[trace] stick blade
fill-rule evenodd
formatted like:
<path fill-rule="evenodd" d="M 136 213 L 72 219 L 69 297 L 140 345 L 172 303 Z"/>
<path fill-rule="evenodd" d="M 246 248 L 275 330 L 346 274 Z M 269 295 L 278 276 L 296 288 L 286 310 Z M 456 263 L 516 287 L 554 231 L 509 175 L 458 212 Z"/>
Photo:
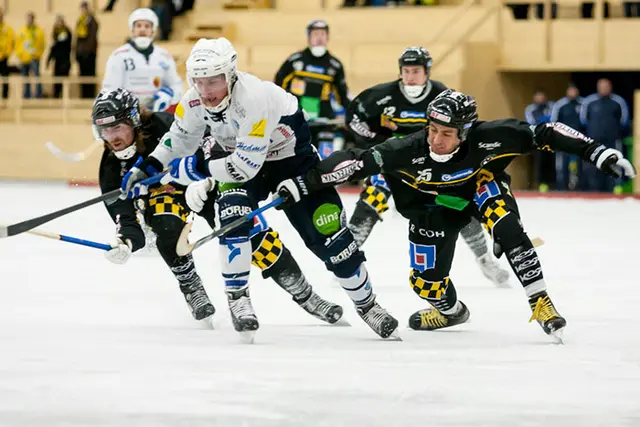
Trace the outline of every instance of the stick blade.
<path fill-rule="evenodd" d="M 178 256 L 185 256 L 191 253 L 194 249 L 194 245 L 189 243 L 188 238 L 193 225 L 193 223 L 191 222 L 185 225 L 179 237 L 176 247 L 176 252 Z"/>

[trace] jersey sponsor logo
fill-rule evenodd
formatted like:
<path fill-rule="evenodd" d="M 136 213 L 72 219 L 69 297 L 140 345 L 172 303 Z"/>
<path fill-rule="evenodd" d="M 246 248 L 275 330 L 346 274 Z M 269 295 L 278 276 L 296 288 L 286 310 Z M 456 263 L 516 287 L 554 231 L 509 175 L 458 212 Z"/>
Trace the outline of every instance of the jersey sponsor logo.
<path fill-rule="evenodd" d="M 353 241 L 345 249 L 335 256 L 330 256 L 330 262 L 333 264 L 338 264 L 346 260 L 359 250 L 357 242 Z"/>
<path fill-rule="evenodd" d="M 153 83 L 154 87 L 159 88 L 161 83 L 161 81 L 160 77 L 156 76 L 155 78 L 154 76 Z"/>
<path fill-rule="evenodd" d="M 319 206 L 313 213 L 312 218 L 315 227 L 317 231 L 324 235 L 330 235 L 340 230 L 341 226 L 340 216 L 341 210 L 336 204 L 326 203 Z"/>
<path fill-rule="evenodd" d="M 268 147 L 264 146 L 258 146 L 250 144 L 247 144 L 243 142 L 238 142 L 236 146 L 236 149 L 243 151 L 250 152 L 262 152 Z"/>
<path fill-rule="evenodd" d="M 245 164 L 254 169 L 258 169 L 262 166 L 259 164 L 253 161 L 246 156 L 242 154 L 241 154 L 237 151 L 235 151 L 236 156 L 245 163 Z"/>
<path fill-rule="evenodd" d="M 486 142 L 479 143 L 479 148 L 481 148 L 489 150 L 496 149 L 500 147 L 501 147 L 501 142 L 496 142 L 498 141 L 491 143 L 484 143 Z"/>
<path fill-rule="evenodd" d="M 481 161 L 480 166 L 481 167 L 485 165 L 494 159 L 497 156 L 492 154 L 486 157 Z"/>
<path fill-rule="evenodd" d="M 242 181 L 244 180 L 244 176 L 238 171 L 233 163 L 232 163 L 230 158 L 227 158 L 225 166 L 226 170 L 230 177 L 236 181 Z"/>
<path fill-rule="evenodd" d="M 329 68 L 327 74 L 331 76 L 335 76 L 337 72 L 334 68 Z"/>
<path fill-rule="evenodd" d="M 291 82 L 290 87 L 289 89 L 292 94 L 300 96 L 304 95 L 306 88 L 306 84 L 304 80 L 297 78 L 293 78 Z"/>
<path fill-rule="evenodd" d="M 267 120 L 263 119 L 253 124 L 251 132 L 250 131 L 249 136 L 259 138 L 263 138 L 265 134 L 266 126 L 266 121 Z"/>
<path fill-rule="evenodd" d="M 592 163 L 596 161 L 596 159 L 600 154 L 602 151 L 606 149 L 606 147 L 602 145 L 599 145 L 593 152 L 590 157 L 590 160 Z"/>
<path fill-rule="evenodd" d="M 329 61 L 333 66 L 339 69 L 342 67 L 340 62 L 335 59 L 331 58 Z"/>
<path fill-rule="evenodd" d="M 424 157 L 420 157 L 414 158 L 412 160 L 412 164 L 424 164 L 426 160 L 426 157 L 422 156 Z"/>
<path fill-rule="evenodd" d="M 579 139 L 590 142 L 594 141 L 580 132 L 562 123 L 558 122 L 553 123 L 549 123 L 545 125 L 548 127 L 552 127 L 554 131 L 562 135 L 575 139 Z"/>
<path fill-rule="evenodd" d="M 199 99 L 190 100 L 188 104 L 190 108 L 194 108 L 201 105 L 201 101 Z"/>
<path fill-rule="evenodd" d="M 403 111 L 399 114 L 401 118 L 426 118 L 426 112 L 412 111 Z"/>
<path fill-rule="evenodd" d="M 368 138 L 374 138 L 377 134 L 371 131 L 366 123 L 362 122 L 355 116 L 349 125 L 352 130 L 361 136 Z"/>
<path fill-rule="evenodd" d="M 166 71 L 167 70 L 169 69 L 170 65 L 167 63 L 163 61 L 161 61 L 160 60 L 159 65 L 162 69 Z"/>
<path fill-rule="evenodd" d="M 240 217 L 251 213 L 252 211 L 251 207 L 247 206 L 241 206 L 236 205 L 230 206 L 225 208 L 220 211 L 220 219 L 223 220 L 227 219 L 231 217 Z"/>
<path fill-rule="evenodd" d="M 324 74 L 326 69 L 324 67 L 316 66 L 309 64 L 305 67 L 305 71 L 311 72 L 319 74 Z"/>
<path fill-rule="evenodd" d="M 466 177 L 470 175 L 474 172 L 474 168 L 470 168 L 468 169 L 467 169 L 450 174 L 443 174 L 441 178 L 441 180 L 446 182 L 455 180 L 460 179 Z"/>
<path fill-rule="evenodd" d="M 436 247 L 433 245 L 423 245 L 410 242 L 410 264 L 411 268 L 420 272 L 430 269 L 434 269 L 436 264 Z"/>
<path fill-rule="evenodd" d="M 175 110 L 174 114 L 181 119 L 184 119 L 184 107 L 183 107 L 181 102 L 179 102 Z"/>
<path fill-rule="evenodd" d="M 321 183 L 339 183 L 344 181 L 350 177 L 354 172 L 361 169 L 363 165 L 363 161 L 350 160 L 339 163 L 335 166 L 333 171 L 325 174 L 321 174 Z"/>
<path fill-rule="evenodd" d="M 240 126 L 238 121 L 234 119 L 232 119 L 232 123 L 235 128 L 238 129 L 239 129 Z"/>
<path fill-rule="evenodd" d="M 500 191 L 496 181 L 490 181 L 479 188 L 476 192 L 474 196 L 474 201 L 479 210 L 487 200 L 500 194 Z"/>
<path fill-rule="evenodd" d="M 101 119 L 96 119 L 96 124 L 99 125 L 104 125 L 115 122 L 115 116 L 107 116 L 109 117 L 99 118 Z"/>
<path fill-rule="evenodd" d="M 376 100 L 376 105 L 381 106 L 392 100 L 392 99 L 391 95 L 388 95 L 384 97 L 377 101 Z"/>
<path fill-rule="evenodd" d="M 451 121 L 451 118 L 447 116 L 435 111 L 431 111 L 430 116 L 431 117 L 435 119 L 443 122 L 448 123 Z"/>
<path fill-rule="evenodd" d="M 297 71 L 301 71 L 303 69 L 304 65 L 302 61 L 294 61 L 292 65 L 293 69 Z"/>

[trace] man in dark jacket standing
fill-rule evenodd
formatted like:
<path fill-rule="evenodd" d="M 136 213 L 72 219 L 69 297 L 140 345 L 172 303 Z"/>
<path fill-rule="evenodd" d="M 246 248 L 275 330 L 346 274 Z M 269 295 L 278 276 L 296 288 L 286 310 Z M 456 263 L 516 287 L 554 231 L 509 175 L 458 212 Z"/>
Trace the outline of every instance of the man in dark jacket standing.
<path fill-rule="evenodd" d="M 535 179 L 539 187 L 539 191 L 544 192 L 548 191 L 551 185 L 555 180 L 555 160 L 554 153 L 547 151 L 538 151 L 534 154 L 535 172 Z M 547 98 L 546 93 L 541 89 L 534 91 L 533 99 L 533 103 L 527 106 L 524 113 L 525 119 L 530 125 L 535 126 L 539 124 L 549 122 L 553 105 Z"/>
<path fill-rule="evenodd" d="M 96 76 L 97 35 L 98 29 L 98 24 L 94 15 L 90 12 L 87 0 L 81 3 L 81 15 L 78 19 L 76 26 L 76 59 L 78 63 L 80 71 L 80 76 Z M 81 84 L 82 98 L 95 98 L 95 84 Z"/>
<path fill-rule="evenodd" d="M 616 149 L 624 153 L 622 138 L 627 127 L 629 118 L 629 112 L 625 100 L 612 92 L 612 85 L 610 80 L 604 78 L 597 81 L 597 92 L 585 98 L 580 111 L 580 120 L 586 131 L 587 136 L 598 140 L 607 147 Z M 608 177 L 599 176 L 593 168 L 587 165 L 583 173 L 586 179 L 587 189 L 594 191 L 612 192 L 621 193 L 620 182 Z"/>
<path fill-rule="evenodd" d="M 579 96 L 579 89 L 572 83 L 567 87 L 566 96 L 554 103 L 551 113 L 550 122 L 559 122 L 579 131 L 583 131 L 580 119 L 580 112 L 583 101 L 583 98 Z M 581 162 L 580 157 L 566 153 L 556 153 L 556 186 L 557 190 L 567 190 L 574 191 L 578 189 L 579 185 L 579 172 L 581 168 Z"/>

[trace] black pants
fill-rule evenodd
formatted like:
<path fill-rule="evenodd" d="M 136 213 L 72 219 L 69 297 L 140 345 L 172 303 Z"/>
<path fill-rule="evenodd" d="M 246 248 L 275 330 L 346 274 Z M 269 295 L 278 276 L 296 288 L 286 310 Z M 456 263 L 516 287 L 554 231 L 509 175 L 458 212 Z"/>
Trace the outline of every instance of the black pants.
<path fill-rule="evenodd" d="M 451 309 L 457 300 L 455 289 L 449 275 L 460 230 L 467 225 L 472 217 L 476 217 L 490 233 L 494 241 L 504 252 L 522 284 L 525 288 L 542 280 L 542 272 L 534 249 L 521 226 L 518 206 L 509 188 L 509 178 L 505 173 L 494 177 L 491 173 L 482 171 L 478 178 L 474 201 L 461 211 L 439 206 L 426 208 L 424 214 L 410 221 L 409 232 L 410 260 L 411 271 L 410 284 L 414 292 L 421 298 L 426 300 L 440 310 Z"/>
<path fill-rule="evenodd" d="M 68 77 L 69 75 L 71 63 L 69 62 L 60 62 L 56 61 L 54 65 L 54 76 L 59 77 Z M 60 98 L 62 94 L 63 87 L 63 83 L 55 83 L 54 86 L 54 98 Z"/>
<path fill-rule="evenodd" d="M 76 58 L 78 62 L 80 71 L 80 76 L 96 76 L 96 53 L 79 53 Z M 96 95 L 96 84 L 81 84 L 81 94 L 82 98 L 88 98 L 93 99 Z"/>
<path fill-rule="evenodd" d="M 8 77 L 9 75 L 9 70 L 8 63 L 7 59 L 3 59 L 1 60 L 0 61 L 0 76 L 4 77 Z M 5 82 L 2 86 L 2 97 L 6 99 L 7 97 L 8 99 L 9 88 L 9 84 Z"/>

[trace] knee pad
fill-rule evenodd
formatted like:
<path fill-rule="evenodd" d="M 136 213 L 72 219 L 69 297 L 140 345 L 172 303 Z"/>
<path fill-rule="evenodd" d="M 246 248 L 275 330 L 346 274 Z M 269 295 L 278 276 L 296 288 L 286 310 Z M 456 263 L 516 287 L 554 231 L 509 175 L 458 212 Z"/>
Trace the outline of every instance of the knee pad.
<path fill-rule="evenodd" d="M 363 252 L 359 250 L 359 247 L 349 229 L 345 227 L 326 239 L 322 244 L 313 245 L 310 249 L 321 259 L 325 262 L 327 269 L 333 272 L 338 278 L 346 278 L 352 276 L 366 259 Z"/>
<path fill-rule="evenodd" d="M 263 271 L 263 277 L 269 277 L 267 271 L 278 261 L 285 250 L 282 242 L 279 238 L 279 234 L 269 228 L 269 231 L 259 233 L 251 237 L 252 249 L 252 264 Z"/>
<path fill-rule="evenodd" d="M 507 251 L 522 244 L 527 238 L 518 215 L 513 212 L 506 212 L 502 214 L 491 213 L 488 217 L 487 213 L 492 210 L 493 204 L 485 213 L 485 217 L 489 218 L 485 223 L 485 225 L 492 235 L 494 242 L 494 253 L 498 256 Z M 501 199 L 495 202 L 498 207 L 497 211 L 504 210 L 500 206 Z"/>
<path fill-rule="evenodd" d="M 413 269 L 410 274 L 410 285 L 413 291 L 421 298 L 426 300 L 437 309 L 441 311 L 446 311 L 454 307 L 457 300 L 457 292 L 449 276 L 436 281 L 433 281 L 422 278 L 420 271 Z"/>
<path fill-rule="evenodd" d="M 359 201 L 371 207 L 379 216 L 387 210 L 388 210 L 388 200 L 390 192 L 386 183 L 381 175 L 377 175 L 370 180 L 371 184 L 366 187 L 360 194 L 360 199 Z"/>
<path fill-rule="evenodd" d="M 253 209 L 249 198 L 245 189 L 234 189 L 221 192 L 218 202 L 218 209 L 221 228 L 222 227 L 252 212 Z M 225 238 L 248 237 L 253 226 L 252 222 L 248 222 L 223 236 Z"/>
<path fill-rule="evenodd" d="M 171 267 L 179 257 L 176 253 L 176 246 L 180 235 L 186 223 L 182 219 L 177 216 L 171 215 L 158 215 L 152 217 L 149 225 L 150 225 L 157 236 L 156 244 L 159 252 L 169 267 Z"/>

